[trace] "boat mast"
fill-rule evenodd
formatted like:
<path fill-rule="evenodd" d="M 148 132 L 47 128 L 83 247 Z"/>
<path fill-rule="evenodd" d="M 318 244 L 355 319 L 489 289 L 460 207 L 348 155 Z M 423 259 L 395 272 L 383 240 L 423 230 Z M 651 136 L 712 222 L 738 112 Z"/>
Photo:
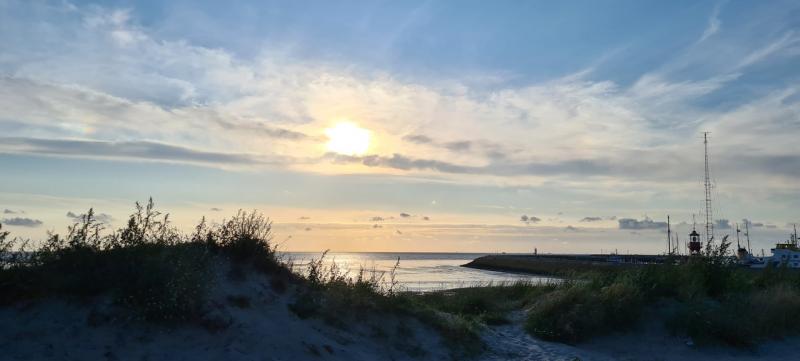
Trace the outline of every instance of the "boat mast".
<path fill-rule="evenodd" d="M 706 239 L 707 243 L 711 243 L 713 240 L 713 218 L 712 214 L 711 185 L 708 151 L 708 132 L 704 132 L 705 176 L 705 199 L 706 221 Z"/>
<path fill-rule="evenodd" d="M 736 229 L 737 241 L 737 253 L 740 248 L 741 250 L 740 241 L 740 234 L 741 230 L 739 228 L 738 223 L 735 224 Z"/>
<path fill-rule="evenodd" d="M 745 232 L 748 248 L 748 254 L 752 254 L 750 243 L 749 232 L 749 223 L 750 223 L 749 221 L 744 223 L 746 227 Z"/>
<path fill-rule="evenodd" d="M 669 255 L 672 253 L 671 240 L 671 232 L 670 221 L 670 217 L 671 216 L 667 215 L 667 228 L 668 226 L 667 233 L 667 242 L 668 240 L 667 247 L 667 255 Z"/>

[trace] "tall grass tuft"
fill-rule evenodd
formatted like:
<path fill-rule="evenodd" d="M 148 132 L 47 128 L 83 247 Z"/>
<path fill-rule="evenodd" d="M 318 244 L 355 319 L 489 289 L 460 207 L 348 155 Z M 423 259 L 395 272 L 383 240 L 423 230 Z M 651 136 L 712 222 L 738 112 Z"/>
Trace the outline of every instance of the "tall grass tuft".
<path fill-rule="evenodd" d="M 122 228 L 105 234 L 107 225 L 97 221 L 92 208 L 68 229 L 65 236 L 50 233 L 39 249 L 27 251 L 25 242 L 14 240 L 8 241 L 8 232 L 0 232 L 0 283 L 3 289 L 0 301 L 5 303 L 34 298 L 59 295 L 73 297 L 90 297 L 102 294 L 109 294 L 117 304 L 134 312 L 128 318 L 164 322 L 188 321 L 197 319 L 204 311 L 209 290 L 213 282 L 211 265 L 214 257 L 228 257 L 240 264 L 251 263 L 256 269 L 266 272 L 288 271 L 276 258 L 274 249 L 271 245 L 271 221 L 256 212 L 239 212 L 232 218 L 214 226 L 208 226 L 203 218 L 192 235 L 184 235 L 171 224 L 168 215 L 157 211 L 151 198 L 146 205 L 136 203 L 134 212 Z"/>

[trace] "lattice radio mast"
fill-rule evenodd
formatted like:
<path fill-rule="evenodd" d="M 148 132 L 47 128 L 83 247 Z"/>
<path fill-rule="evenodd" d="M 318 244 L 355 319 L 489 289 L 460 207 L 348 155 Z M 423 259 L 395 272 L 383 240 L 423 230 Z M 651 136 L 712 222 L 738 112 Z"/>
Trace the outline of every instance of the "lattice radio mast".
<path fill-rule="evenodd" d="M 705 195 L 706 235 L 706 242 L 712 242 L 714 236 L 713 233 L 713 227 L 712 204 L 711 196 L 712 188 L 710 176 L 708 148 L 708 132 L 704 132 L 705 168 Z"/>

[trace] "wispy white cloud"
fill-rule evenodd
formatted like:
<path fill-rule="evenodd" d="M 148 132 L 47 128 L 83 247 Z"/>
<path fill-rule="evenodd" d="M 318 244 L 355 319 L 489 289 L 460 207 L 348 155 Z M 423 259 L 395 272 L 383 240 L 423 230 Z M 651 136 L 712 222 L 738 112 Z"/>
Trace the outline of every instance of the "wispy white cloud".
<path fill-rule="evenodd" d="M 708 20 L 708 24 L 703 33 L 697 43 L 699 43 L 704 41 L 713 35 L 720 31 L 722 23 L 719 17 L 719 15 L 722 4 L 720 3 L 715 6 Z"/>
<path fill-rule="evenodd" d="M 793 31 L 788 31 L 779 38 L 754 51 L 750 52 L 739 64 L 739 67 L 745 67 L 760 62 L 773 55 L 779 52 L 797 44 L 800 42 L 800 37 Z"/>
<path fill-rule="evenodd" d="M 696 104 L 742 79 L 751 65 L 787 54 L 799 41 L 791 30 L 762 47 L 749 44 L 734 47 L 748 56 L 721 60 L 722 67 L 701 76 L 684 71 L 703 63 L 705 55 L 720 45 L 720 6 L 716 7 L 701 38 L 702 46 L 689 46 L 662 67 L 643 72 L 630 84 L 601 78 L 590 69 L 538 81 L 507 83 L 492 73 L 482 75 L 493 82 L 490 88 L 468 79 L 407 79 L 379 70 L 365 70 L 265 51 L 247 60 L 225 49 L 206 47 L 183 40 L 165 39 L 137 23 L 134 11 L 97 8 L 45 9 L 43 23 L 62 31 L 48 34 L 49 43 L 39 42 L 41 30 L 25 21 L 1 16 L 0 20 L 19 38 L 0 37 L 3 49 L 19 49 L 19 39 L 27 43 L 24 49 L 0 55 L 0 129 L 6 129 L 3 152 L 179 162 L 229 168 L 233 165 L 282 167 L 310 172 L 402 174 L 453 182 L 523 185 L 565 184 L 575 189 L 608 194 L 640 181 L 649 192 L 674 190 L 677 183 L 693 183 L 699 131 L 711 130 L 715 138 L 717 174 L 735 173 L 738 161 L 749 158 L 760 166 L 740 166 L 750 171 L 728 182 L 746 182 L 756 176 L 780 190 L 792 189 L 791 171 L 771 168 L 779 160 L 793 165 L 800 150 L 789 139 L 796 137 L 798 104 L 795 88 L 781 84 L 720 110 Z M 323 129 L 346 117 L 373 131 L 374 141 L 367 156 L 349 158 L 325 156 Z"/>

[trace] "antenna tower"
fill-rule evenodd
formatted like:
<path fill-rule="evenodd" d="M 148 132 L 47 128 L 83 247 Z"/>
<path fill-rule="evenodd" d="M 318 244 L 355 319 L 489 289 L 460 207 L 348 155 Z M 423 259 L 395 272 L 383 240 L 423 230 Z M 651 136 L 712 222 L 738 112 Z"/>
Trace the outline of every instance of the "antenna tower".
<path fill-rule="evenodd" d="M 706 235 L 706 241 L 710 243 L 713 239 L 713 227 L 712 204 L 711 196 L 712 188 L 710 176 L 708 148 L 708 132 L 704 132 L 704 143 L 705 165 L 705 195 Z"/>

